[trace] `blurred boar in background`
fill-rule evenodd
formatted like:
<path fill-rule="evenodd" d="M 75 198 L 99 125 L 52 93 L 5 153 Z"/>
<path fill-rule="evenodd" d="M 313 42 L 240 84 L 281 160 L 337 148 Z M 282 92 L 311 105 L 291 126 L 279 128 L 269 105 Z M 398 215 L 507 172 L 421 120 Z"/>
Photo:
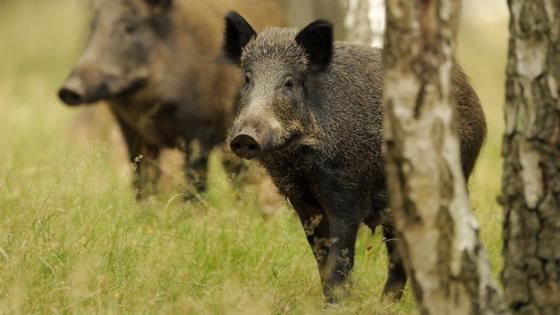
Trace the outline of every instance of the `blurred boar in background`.
<path fill-rule="evenodd" d="M 388 202 L 382 146 L 383 140 L 382 53 L 380 49 L 333 41 L 333 28 L 331 23 L 320 20 L 310 24 L 298 33 L 290 29 L 268 28 L 258 35 L 242 16 L 232 11 L 226 17 L 224 52 L 228 59 L 242 68 L 245 82 L 240 93 L 239 111 L 232 128 L 231 149 L 241 158 L 258 160 L 267 170 L 282 194 L 288 198 L 299 216 L 318 264 L 325 295 L 328 301 L 335 301 L 338 290 L 346 288 L 347 280 L 354 263 L 354 252 L 357 233 L 362 221 L 373 230 L 381 224 L 386 238 L 394 239 L 391 216 L 385 212 Z M 467 180 L 473 168 L 486 134 L 485 118 L 478 98 L 459 66 L 455 66 L 454 83 L 457 107 L 463 171 Z M 383 293 L 400 297 L 407 278 L 401 260 L 395 250 L 395 242 L 385 242 L 389 253 L 389 274 Z"/>
<path fill-rule="evenodd" d="M 134 186 L 139 200 L 154 193 L 159 173 L 157 162 L 162 147 L 179 148 L 186 153 L 185 170 L 188 182 L 194 185 L 196 192 L 203 192 L 206 187 L 207 159 L 211 149 L 223 144 L 234 113 L 234 106 L 241 80 L 239 75 L 233 67 L 219 63 L 224 13 L 233 8 L 242 12 L 259 27 L 284 24 L 283 11 L 272 1 L 260 0 L 95 0 L 94 5 L 94 17 L 92 23 L 92 32 L 87 47 L 59 92 L 60 99 L 65 103 L 72 106 L 106 101 L 120 128 L 128 148 L 128 154 L 131 162 L 135 163 Z M 227 164 L 231 172 L 236 171 L 240 165 Z"/>

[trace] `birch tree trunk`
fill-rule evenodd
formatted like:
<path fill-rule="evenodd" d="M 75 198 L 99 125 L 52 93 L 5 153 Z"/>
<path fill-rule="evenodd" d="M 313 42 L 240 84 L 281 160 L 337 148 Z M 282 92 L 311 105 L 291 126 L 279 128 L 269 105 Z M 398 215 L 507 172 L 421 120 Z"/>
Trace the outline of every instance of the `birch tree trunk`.
<path fill-rule="evenodd" d="M 397 230 L 400 239 L 399 248 L 412 283 L 414 294 L 421 314 L 504 314 L 505 310 L 494 281 L 486 254 L 478 238 L 478 223 L 471 213 L 467 198 L 465 183 L 461 168 L 455 103 L 453 97 L 452 76 L 454 43 L 459 19 L 460 0 L 396 0 L 386 2 L 386 12 L 387 24 L 384 53 L 385 75 L 385 88 L 384 92 L 385 118 L 386 164 L 390 197 Z"/>
<path fill-rule="evenodd" d="M 384 14 L 384 0 L 347 0 L 347 9 L 345 22 L 346 34 L 345 40 L 352 42 L 370 46 L 381 47 L 383 42 L 384 27 L 385 23 Z"/>
<path fill-rule="evenodd" d="M 356 43 L 360 43 L 366 45 L 373 45 L 373 32 L 369 18 L 370 0 L 348 0 L 348 7 L 345 22 L 345 26 L 347 30 L 346 35 L 346 40 Z"/>
<path fill-rule="evenodd" d="M 560 314 L 560 95 L 560 2 L 556 0 L 509 0 L 510 16 L 510 36 L 505 116 L 506 124 L 502 154 L 504 158 L 502 193 L 501 201 L 505 209 L 504 236 L 504 268 L 502 274 L 506 300 L 514 314 Z"/>

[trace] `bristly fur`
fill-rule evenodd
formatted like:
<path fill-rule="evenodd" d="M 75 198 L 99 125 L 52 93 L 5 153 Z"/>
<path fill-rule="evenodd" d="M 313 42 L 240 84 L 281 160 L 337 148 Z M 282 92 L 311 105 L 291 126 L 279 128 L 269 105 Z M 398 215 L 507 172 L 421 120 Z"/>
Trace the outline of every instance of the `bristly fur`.
<path fill-rule="evenodd" d="M 396 251 L 391 217 L 386 210 L 388 201 L 383 154 L 383 63 L 381 49 L 332 41 L 332 25 L 325 21 L 318 21 L 311 24 L 299 33 L 293 29 L 267 28 L 242 49 L 241 64 L 249 80 L 240 92 L 239 110 L 233 129 L 251 128 L 257 132 L 261 130 L 271 133 L 274 145 L 260 153 L 256 158 L 266 168 L 280 192 L 290 200 L 302 223 L 320 269 L 324 292 L 329 302 L 334 300 L 334 288 L 343 287 L 352 268 L 356 237 L 359 226 L 364 223 L 373 229 L 382 224 L 390 261 L 389 274 L 383 293 L 400 296 L 407 280 L 402 262 Z M 486 133 L 485 121 L 479 100 L 460 67 L 455 66 L 453 81 L 457 106 L 462 165 L 467 180 L 477 158 Z M 287 79 L 291 83 L 287 93 L 284 88 Z"/>
<path fill-rule="evenodd" d="M 249 61 L 254 60 L 273 60 L 288 64 L 296 71 L 305 71 L 307 67 L 308 63 L 305 50 L 294 41 L 296 34 L 296 29 L 269 27 L 263 31 L 253 40 L 248 43 L 243 49 L 243 53 L 241 59 L 241 63 L 244 67 Z"/>

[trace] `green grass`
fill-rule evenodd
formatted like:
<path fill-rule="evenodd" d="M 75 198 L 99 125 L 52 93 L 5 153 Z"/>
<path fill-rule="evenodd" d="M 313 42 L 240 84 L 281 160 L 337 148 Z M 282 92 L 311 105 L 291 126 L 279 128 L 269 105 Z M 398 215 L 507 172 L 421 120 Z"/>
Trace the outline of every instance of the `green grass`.
<path fill-rule="evenodd" d="M 210 192 L 202 204 L 186 204 L 172 192 L 182 189 L 180 185 L 147 203 L 135 203 L 129 184 L 129 171 L 116 166 L 109 153 L 111 147 L 102 141 L 77 141 L 70 130 L 78 112 L 61 106 L 55 97 L 55 90 L 79 54 L 87 27 L 87 6 L 77 0 L 41 1 L 20 0 L 0 2 L 0 187 L 0 313 L 151 314 L 171 313 L 196 314 L 315 314 L 410 314 L 416 311 L 409 291 L 401 302 L 392 304 L 381 301 L 379 297 L 385 279 L 386 259 L 380 236 L 372 236 L 363 228 L 359 237 L 351 298 L 340 305 L 325 309 L 314 261 L 294 212 L 285 206 L 274 218 L 265 218 L 248 195 L 239 199 L 218 165 L 219 156 L 213 156 Z M 500 186 L 500 161 L 499 156 L 503 91 L 504 26 L 489 29 L 463 28 L 459 55 L 485 105 L 489 123 L 489 137 L 481 160 L 471 182 L 472 205 L 481 221 L 481 235 L 490 255 L 496 275 L 501 265 L 501 211 L 495 200 Z"/>

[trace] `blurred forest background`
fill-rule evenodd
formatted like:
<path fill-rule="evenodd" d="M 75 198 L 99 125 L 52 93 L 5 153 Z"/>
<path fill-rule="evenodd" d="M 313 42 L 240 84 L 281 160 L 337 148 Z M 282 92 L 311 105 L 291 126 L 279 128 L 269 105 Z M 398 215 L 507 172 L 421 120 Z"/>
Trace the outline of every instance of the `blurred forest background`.
<path fill-rule="evenodd" d="M 79 56 L 87 41 L 91 14 L 89 2 L 81 0 L 0 0 L 0 313 L 229 313 L 319 313 L 324 311 L 320 286 L 313 259 L 297 220 L 287 205 L 272 217 L 264 216 L 249 196 L 237 198 L 219 166 L 217 153 L 212 159 L 211 185 L 206 200 L 200 204 L 185 204 L 170 190 L 148 204 L 136 204 L 129 183 L 130 171 L 103 138 L 88 138 L 80 135 L 80 109 L 65 108 L 57 99 L 56 90 Z M 482 100 L 489 127 L 488 139 L 470 184 L 471 205 L 480 221 L 482 238 L 490 255 L 496 276 L 501 267 L 501 231 L 502 211 L 496 202 L 501 178 L 500 144 L 503 125 L 504 81 L 507 41 L 507 8 L 504 0 L 465 0 L 457 56 Z M 385 251 L 379 235 L 372 236 L 363 228 L 357 247 L 356 266 L 353 276 L 354 290 L 348 301 L 328 309 L 328 313 L 405 314 L 414 313 L 414 302 L 408 291 L 403 301 L 395 304 L 379 300 L 386 273 Z M 337 22 L 343 38 L 344 5 L 336 7 L 334 1 L 319 1 L 319 6 L 304 0 L 285 0 L 295 24 L 307 24 L 305 10 L 314 10 L 313 15 L 327 15 Z"/>

